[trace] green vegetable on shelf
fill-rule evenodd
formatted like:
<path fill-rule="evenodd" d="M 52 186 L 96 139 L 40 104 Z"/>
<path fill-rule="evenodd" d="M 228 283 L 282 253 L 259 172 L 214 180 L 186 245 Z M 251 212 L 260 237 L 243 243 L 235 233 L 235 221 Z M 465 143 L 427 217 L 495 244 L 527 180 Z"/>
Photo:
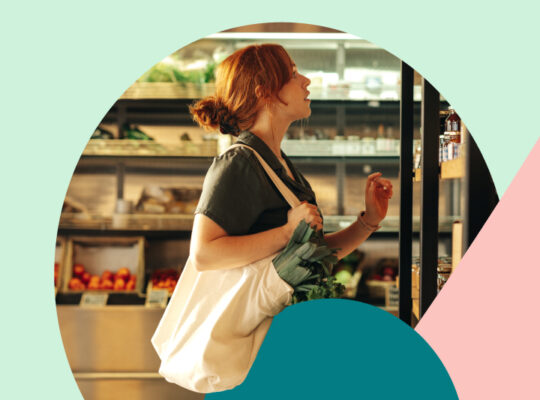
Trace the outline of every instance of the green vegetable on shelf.
<path fill-rule="evenodd" d="M 328 248 L 320 231 L 314 231 L 305 221 L 301 221 L 295 230 L 290 240 L 283 251 L 273 259 L 273 263 L 279 276 L 294 288 L 292 304 L 309 300 L 340 297 L 346 288 L 336 280 L 330 275 L 333 265 L 338 261 L 335 255 L 336 250 Z"/>
<path fill-rule="evenodd" d="M 215 75 L 216 63 L 214 62 L 209 62 L 206 67 L 204 71 L 204 82 L 208 83 L 210 82 L 214 82 L 215 80 Z"/>
<path fill-rule="evenodd" d="M 146 140 L 153 141 L 154 139 L 143 132 L 136 126 L 130 126 L 129 124 L 125 124 L 123 128 L 125 138 L 133 140 Z"/>
<path fill-rule="evenodd" d="M 144 74 L 139 78 L 139 82 L 176 82 L 177 80 L 176 74 L 176 69 L 171 65 L 164 63 L 158 63 L 151 68 Z"/>
<path fill-rule="evenodd" d="M 91 139 L 114 139 L 114 135 L 109 131 L 100 127 L 97 127 L 92 136 Z"/>

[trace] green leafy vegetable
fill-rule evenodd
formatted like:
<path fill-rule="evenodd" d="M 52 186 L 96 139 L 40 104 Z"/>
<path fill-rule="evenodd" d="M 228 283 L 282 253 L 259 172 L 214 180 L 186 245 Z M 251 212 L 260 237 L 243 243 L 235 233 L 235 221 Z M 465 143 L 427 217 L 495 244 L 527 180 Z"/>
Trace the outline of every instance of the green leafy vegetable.
<path fill-rule="evenodd" d="M 292 304 L 309 300 L 340 297 L 346 289 L 342 284 L 336 281 L 334 277 L 330 275 L 333 266 L 338 260 L 336 256 L 336 249 L 329 249 L 321 232 L 314 231 L 305 221 L 301 221 L 284 250 L 273 259 L 273 263 L 280 277 L 294 288 Z"/>

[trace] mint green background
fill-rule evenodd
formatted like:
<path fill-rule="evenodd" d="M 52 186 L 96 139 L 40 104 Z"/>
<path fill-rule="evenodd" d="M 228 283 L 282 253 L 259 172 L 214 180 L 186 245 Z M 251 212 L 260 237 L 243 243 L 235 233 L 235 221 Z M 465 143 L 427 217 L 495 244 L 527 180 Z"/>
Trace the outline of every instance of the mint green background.
<path fill-rule="evenodd" d="M 0 264 L 3 287 L 0 296 L 3 311 L 1 356 L 2 378 L 0 393 L 5 398 L 40 398 L 74 399 L 80 396 L 70 372 L 60 339 L 51 284 L 55 237 L 63 199 L 76 163 L 91 133 L 112 104 L 135 79 L 164 56 L 196 39 L 227 28 L 252 23 L 284 21 L 311 23 L 333 27 L 368 39 L 406 61 L 428 79 L 455 106 L 475 137 L 494 177 L 499 194 L 504 192 L 539 136 L 537 107 L 540 90 L 538 44 L 539 32 L 537 17 L 540 10 L 535 1 L 513 1 L 500 5 L 485 1 L 455 1 L 444 3 L 429 1 L 334 1 L 323 3 L 303 0 L 262 2 L 230 1 L 215 4 L 173 1 L 95 1 L 84 3 L 54 0 L 48 2 L 26 1 L 2 5 L 0 28 L 2 51 L 0 99 L 0 160 L 2 172 L 0 202 Z"/>

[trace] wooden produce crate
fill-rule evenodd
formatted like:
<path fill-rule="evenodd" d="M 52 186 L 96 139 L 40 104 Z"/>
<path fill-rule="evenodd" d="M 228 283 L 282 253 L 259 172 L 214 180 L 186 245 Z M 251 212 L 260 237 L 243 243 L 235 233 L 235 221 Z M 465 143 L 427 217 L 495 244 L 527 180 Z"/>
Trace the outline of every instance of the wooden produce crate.
<path fill-rule="evenodd" d="M 57 294 L 58 290 L 62 287 L 65 262 L 66 240 L 64 237 L 58 236 L 56 240 L 55 255 L 55 273 L 56 277 L 54 285 L 55 289 L 55 295 Z"/>
<path fill-rule="evenodd" d="M 165 268 L 154 271 L 153 275 L 149 278 L 146 289 L 147 294 L 153 290 L 164 290 L 168 292 L 168 296 L 169 298 L 172 294 L 180 277 L 182 270 L 174 268 Z M 154 278 L 156 281 L 157 285 L 154 285 Z"/>
<path fill-rule="evenodd" d="M 144 280 L 144 253 L 145 241 L 144 237 L 70 237 L 67 242 L 65 264 L 62 288 L 63 293 L 78 293 L 92 291 L 111 293 L 136 293 L 142 296 Z M 131 290 L 116 290 L 112 288 L 88 288 L 72 289 L 69 284 L 74 272 L 73 268 L 76 264 L 83 265 L 86 272 L 93 276 L 103 277 L 107 270 L 112 273 L 114 282 L 114 276 L 120 268 L 128 268 L 130 276 L 136 275 L 135 287 Z"/>

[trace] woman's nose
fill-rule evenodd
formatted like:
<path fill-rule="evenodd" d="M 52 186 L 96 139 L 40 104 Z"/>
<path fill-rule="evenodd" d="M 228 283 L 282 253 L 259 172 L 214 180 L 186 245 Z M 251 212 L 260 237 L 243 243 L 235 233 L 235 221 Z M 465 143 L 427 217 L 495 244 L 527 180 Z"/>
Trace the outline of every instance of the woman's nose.
<path fill-rule="evenodd" d="M 311 84 L 311 80 L 305 76 L 303 76 L 305 80 L 305 85 L 306 87 L 310 85 Z"/>

